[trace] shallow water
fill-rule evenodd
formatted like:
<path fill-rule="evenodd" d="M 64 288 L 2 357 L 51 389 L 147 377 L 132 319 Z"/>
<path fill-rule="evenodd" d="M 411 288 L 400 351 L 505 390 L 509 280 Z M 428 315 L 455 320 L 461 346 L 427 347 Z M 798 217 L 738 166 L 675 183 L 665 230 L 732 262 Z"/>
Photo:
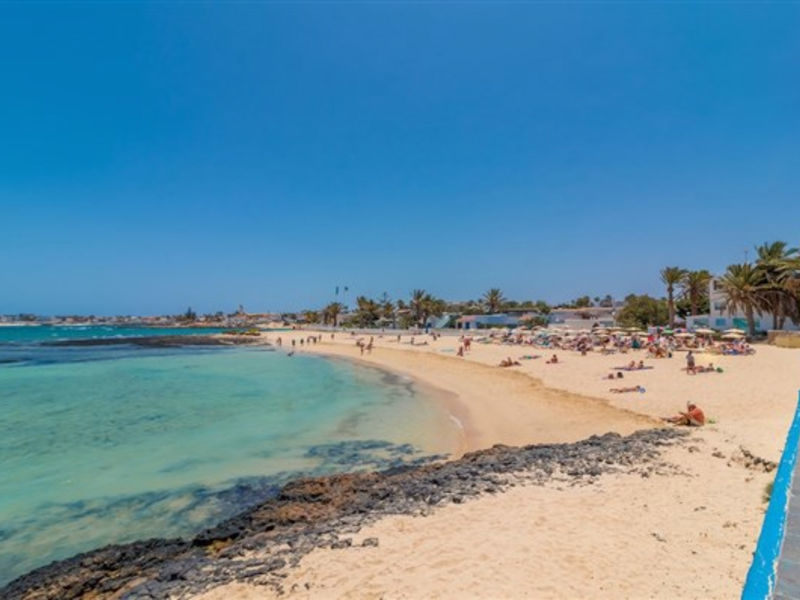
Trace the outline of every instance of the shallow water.
<path fill-rule="evenodd" d="M 346 362 L 251 348 L 215 349 L 151 349 L 120 347 L 46 349 L 28 345 L 18 351 L 35 355 L 33 359 L 0 366 L 0 585 L 33 567 L 105 544 L 157 536 L 187 535 L 267 498 L 278 486 L 299 473 L 320 474 L 359 468 L 379 468 L 450 451 L 459 437 L 446 413 L 411 381 L 375 369 Z"/>

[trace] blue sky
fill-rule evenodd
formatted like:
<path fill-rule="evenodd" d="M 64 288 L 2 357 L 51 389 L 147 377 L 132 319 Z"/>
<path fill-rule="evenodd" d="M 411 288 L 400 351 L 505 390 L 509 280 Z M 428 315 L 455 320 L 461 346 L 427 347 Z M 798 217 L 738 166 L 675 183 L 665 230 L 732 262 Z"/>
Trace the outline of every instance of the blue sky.
<path fill-rule="evenodd" d="M 360 4 L 58 3 L 0 5 L 0 313 L 151 313 L 222 309 L 285 310 L 318 306 L 330 300 L 337 283 L 364 294 L 404 297 L 416 286 L 453 299 L 475 298 L 496 285 L 512 298 L 557 301 L 587 294 L 662 293 L 657 271 L 665 264 L 719 270 L 762 241 L 777 239 L 800 241 L 800 4 L 475 3 Z"/>

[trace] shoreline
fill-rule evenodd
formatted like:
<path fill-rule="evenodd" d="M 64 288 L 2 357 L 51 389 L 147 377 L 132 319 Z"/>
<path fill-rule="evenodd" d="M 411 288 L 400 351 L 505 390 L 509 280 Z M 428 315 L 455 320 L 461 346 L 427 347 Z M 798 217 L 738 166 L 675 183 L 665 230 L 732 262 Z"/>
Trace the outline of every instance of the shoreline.
<path fill-rule="evenodd" d="M 323 526 L 323 544 L 305 544 L 303 554 L 280 566 L 266 555 L 285 542 L 257 532 L 231 555 L 223 555 L 231 537 L 217 526 L 210 542 L 215 557 L 226 560 L 247 558 L 252 576 L 222 580 L 202 576 L 190 596 L 210 588 L 203 600 L 263 598 L 275 570 L 287 584 L 281 591 L 304 598 L 320 594 L 361 597 L 394 593 L 403 596 L 458 594 L 474 598 L 476 583 L 456 576 L 460 569 L 434 569 L 445 557 L 494 583 L 501 596 L 515 597 L 521 589 L 535 589 L 540 597 L 559 597 L 558 577 L 570 579 L 568 595 L 608 597 L 728 597 L 740 591 L 763 514 L 762 494 L 781 449 L 784 416 L 793 414 L 797 383 L 788 375 L 800 352 L 759 346 L 755 357 L 718 358 L 725 374 L 689 376 L 681 372 L 681 360 L 654 361 L 654 370 L 626 373 L 625 385 L 647 384 L 647 394 L 613 395 L 604 375 L 625 358 L 562 352 L 563 362 L 552 367 L 534 359 L 510 370 L 494 366 L 509 354 L 544 351 L 479 344 L 467 358 L 453 356 L 456 337 L 425 346 L 393 346 L 394 340 L 379 338 L 372 353 L 362 357 L 353 337 L 339 332 L 336 340 L 322 343 L 295 347 L 300 352 L 335 360 L 346 360 L 398 374 L 439 391 L 453 404 L 445 412 L 463 416 L 466 456 L 411 470 L 425 473 L 428 468 L 461 469 L 471 457 L 507 451 L 514 455 L 535 448 L 582 448 L 596 435 L 619 429 L 618 434 L 655 435 L 658 415 L 667 413 L 702 391 L 702 406 L 714 420 L 704 428 L 692 430 L 685 443 L 659 450 L 658 463 L 669 467 L 642 474 L 632 471 L 600 472 L 579 490 L 567 484 L 520 485 L 430 505 L 433 510 L 410 514 L 366 509 L 367 520 L 345 521 L 343 532 L 364 537 L 339 540 L 336 527 Z M 184 550 L 196 543 L 179 539 L 137 543 L 135 554 L 144 553 L 156 590 L 163 584 L 162 571 L 175 556 L 157 553 L 167 548 Z M 77 577 L 76 557 L 22 576 L 27 581 L 47 586 Z M 591 513 L 596 526 L 589 546 L 581 543 L 580 515 Z M 481 547 L 498 544 L 504 551 L 490 572 Z M 286 340 L 306 338 L 317 331 L 279 332 L 287 352 Z M 243 526 L 260 518 L 262 506 L 240 515 Z M 514 565 L 533 556 L 536 570 L 517 570 Z M 338 478 L 311 480 L 327 489 Z M 477 474 L 469 468 L 460 475 L 468 483 Z M 509 530 L 505 522 L 523 516 L 525 520 Z M 769 410 L 753 414 L 755 400 Z M 313 519 L 300 519 L 319 534 Z M 577 560 L 581 568 L 564 571 Z M 270 333 L 258 340 L 270 345 Z M 546 515 L 557 520 L 545 527 Z M 294 534 L 299 523 L 291 520 Z"/>
<path fill-rule="evenodd" d="M 554 481 L 576 486 L 591 485 L 606 474 L 628 473 L 643 477 L 674 470 L 662 457 L 663 449 L 685 445 L 689 435 L 673 429 L 647 429 L 625 437 L 612 433 L 569 444 L 530 445 L 525 447 L 499 446 L 467 454 L 460 458 L 423 465 L 393 468 L 381 472 L 344 474 L 295 480 L 284 486 L 278 496 L 208 529 L 190 539 L 151 539 L 120 545 L 112 545 L 55 562 L 25 574 L 0 589 L 6 598 L 73 599 L 90 594 L 93 598 L 144 597 L 154 598 L 191 597 L 210 591 L 229 598 L 224 586 L 245 582 L 259 586 L 257 592 L 283 593 L 281 582 L 309 553 L 353 548 L 353 535 L 386 517 L 431 515 L 436 510 L 517 487 L 544 486 Z M 377 548 L 381 541 L 369 537 L 359 544 L 364 548 Z"/>
<path fill-rule="evenodd" d="M 459 458 L 475 447 L 474 440 L 477 430 L 471 421 L 467 406 L 460 401 L 456 393 L 419 378 L 414 374 L 391 368 L 384 365 L 360 358 L 347 356 L 333 352 L 321 351 L 310 351 L 308 354 L 328 360 L 339 361 L 381 371 L 392 375 L 409 379 L 415 387 L 419 389 L 423 398 L 432 402 L 445 414 L 448 421 L 453 424 L 453 428 L 458 434 L 458 441 L 450 454 L 450 460 Z"/>
<path fill-rule="evenodd" d="M 422 350 L 376 346 L 371 354 L 361 355 L 354 344 L 355 337 L 352 344 L 324 341 L 299 349 L 302 353 L 344 360 L 379 368 L 410 378 L 443 393 L 434 399 L 440 402 L 445 398 L 444 408 L 463 424 L 465 435 L 465 452 L 489 448 L 495 444 L 524 445 L 531 443 L 574 442 L 592 435 L 612 431 L 625 435 L 643 428 L 664 426 L 659 420 L 623 407 L 614 406 L 605 399 L 555 388 L 530 374 L 503 369 L 478 362 L 467 361 Z M 288 338 L 306 337 L 308 331 L 301 331 Z M 492 396 L 490 406 L 486 401 L 487 394 Z"/>

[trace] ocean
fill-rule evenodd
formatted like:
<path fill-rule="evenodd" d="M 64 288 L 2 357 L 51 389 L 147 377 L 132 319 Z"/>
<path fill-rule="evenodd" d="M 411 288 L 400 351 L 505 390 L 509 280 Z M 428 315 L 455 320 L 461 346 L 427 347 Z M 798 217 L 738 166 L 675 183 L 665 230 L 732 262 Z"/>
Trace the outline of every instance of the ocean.
<path fill-rule="evenodd" d="M 458 431 L 431 392 L 403 376 L 345 361 L 250 347 L 141 348 L 128 345 L 87 347 L 44 347 L 41 342 L 57 339 L 210 333 L 214 331 L 97 327 L 1 327 L 0 332 L 0 585 L 40 565 L 103 545 L 153 537 L 187 536 L 272 496 L 283 483 L 299 475 L 317 475 L 360 469 L 378 469 L 444 455 L 457 444 Z"/>

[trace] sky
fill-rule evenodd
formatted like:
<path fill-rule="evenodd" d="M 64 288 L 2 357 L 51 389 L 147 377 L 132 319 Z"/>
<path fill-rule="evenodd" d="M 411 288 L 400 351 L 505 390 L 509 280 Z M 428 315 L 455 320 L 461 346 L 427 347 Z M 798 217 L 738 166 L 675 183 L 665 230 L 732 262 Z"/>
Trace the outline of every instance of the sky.
<path fill-rule="evenodd" d="M 333 300 L 337 284 L 357 294 L 406 298 L 415 287 L 449 299 L 472 299 L 497 286 L 513 299 L 567 300 L 582 295 L 664 294 L 657 271 L 667 265 L 721 271 L 767 240 L 800 241 L 800 3 L 506 3 L 498 2 L 280 3 L 32 3 L 0 4 L 0 313 L 144 314 L 226 310 L 270 311 L 315 308 Z"/>

